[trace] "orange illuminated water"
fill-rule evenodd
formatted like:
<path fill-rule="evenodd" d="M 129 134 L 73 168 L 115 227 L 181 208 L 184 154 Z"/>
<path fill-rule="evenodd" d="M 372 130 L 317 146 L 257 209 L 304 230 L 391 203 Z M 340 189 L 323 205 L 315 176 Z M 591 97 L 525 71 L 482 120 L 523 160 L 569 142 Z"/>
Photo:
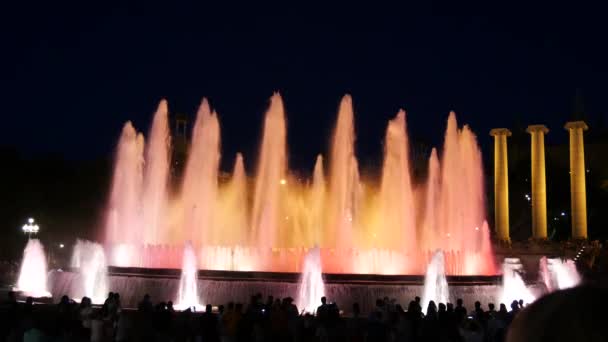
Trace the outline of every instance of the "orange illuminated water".
<path fill-rule="evenodd" d="M 441 155 L 434 149 L 429 157 L 427 177 L 423 179 L 414 179 L 411 172 L 409 143 L 405 111 L 400 111 L 387 125 L 384 147 L 384 162 L 376 178 L 361 178 L 355 150 L 356 133 L 352 99 L 346 95 L 339 105 L 337 119 L 328 155 L 320 155 L 311 163 L 312 179 L 295 178 L 288 165 L 288 136 L 283 102 L 280 94 L 274 94 L 267 109 L 255 170 L 245 170 L 242 155 L 226 156 L 221 154 L 220 116 L 203 99 L 194 126 L 184 175 L 179 181 L 170 177 L 170 136 L 167 119 L 168 109 L 165 101 L 161 101 L 153 120 L 148 142 L 128 121 L 119 140 L 106 225 L 106 245 L 110 252 L 111 264 L 121 266 L 179 268 L 182 263 L 183 246 L 188 242 L 192 244 L 200 269 L 259 271 L 300 272 L 309 249 L 318 246 L 323 273 L 423 274 L 435 251 L 443 250 L 446 275 L 483 275 L 496 274 L 485 215 L 481 154 L 475 136 L 467 126 L 458 128 L 455 113 L 449 113 Z M 231 179 L 219 181 L 220 158 L 235 160 Z M 175 188 L 168 186 L 177 182 L 182 184 Z"/>

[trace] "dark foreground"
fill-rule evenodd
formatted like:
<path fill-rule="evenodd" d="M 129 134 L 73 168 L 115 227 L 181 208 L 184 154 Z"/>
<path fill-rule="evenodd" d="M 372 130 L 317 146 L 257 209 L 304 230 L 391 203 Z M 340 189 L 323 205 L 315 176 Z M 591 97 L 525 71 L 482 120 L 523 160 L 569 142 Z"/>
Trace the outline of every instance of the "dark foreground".
<path fill-rule="evenodd" d="M 260 295 L 252 296 L 249 305 L 231 303 L 213 309 L 209 304 L 202 313 L 189 310 L 176 312 L 171 302 L 154 304 L 149 296 L 144 296 L 137 310 L 122 310 L 119 295 L 111 293 L 103 306 L 93 307 L 86 296 L 79 305 L 64 297 L 59 304 L 33 304 L 30 297 L 25 303 L 17 302 L 12 292 L 1 305 L 1 341 L 443 341 L 489 342 L 498 341 L 607 341 L 608 336 L 603 317 L 608 304 L 608 289 L 595 287 L 579 287 L 573 289 L 555 292 L 524 308 L 521 303 L 512 302 L 509 310 L 501 303 L 497 311 L 490 302 L 484 309 L 479 302 L 469 311 L 458 300 L 456 306 L 430 303 L 423 313 L 418 297 L 411 301 L 405 311 L 402 306 L 387 298 L 377 300 L 375 310 L 367 317 L 360 316 L 358 305 L 352 306 L 352 316 L 344 317 L 336 304 L 327 302 L 322 298 L 314 316 L 300 313 L 289 297 L 281 300 L 269 297 L 264 300 Z"/>
<path fill-rule="evenodd" d="M 144 297 L 136 310 L 121 310 L 120 296 L 113 294 L 102 307 L 92 307 L 86 297 L 81 304 L 68 301 L 66 296 L 59 304 L 47 304 L 19 303 L 9 297 L 2 307 L 2 339 L 9 341 L 240 341 L 503 341 L 508 326 L 522 306 L 513 302 L 511 312 L 502 304 L 497 312 L 494 307 L 484 309 L 480 306 L 469 311 L 460 304 L 456 306 L 432 303 L 423 313 L 418 298 L 410 302 L 406 311 L 402 306 L 387 298 L 377 301 L 375 310 L 368 317 L 360 317 L 357 303 L 347 310 L 353 315 L 345 318 L 336 304 L 319 302 L 316 316 L 300 313 L 289 297 L 281 300 L 270 297 L 263 299 L 260 295 L 252 296 L 249 304 L 232 303 L 212 309 L 208 304 L 205 312 L 175 311 L 171 302 L 153 303 L 149 297 Z"/>

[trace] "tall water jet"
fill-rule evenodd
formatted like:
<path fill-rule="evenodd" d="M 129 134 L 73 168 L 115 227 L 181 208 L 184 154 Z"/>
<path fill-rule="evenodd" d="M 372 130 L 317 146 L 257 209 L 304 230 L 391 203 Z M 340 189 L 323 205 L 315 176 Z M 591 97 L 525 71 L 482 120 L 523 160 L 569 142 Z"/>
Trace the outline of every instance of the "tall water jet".
<path fill-rule="evenodd" d="M 194 308 L 199 311 L 203 308 L 198 293 L 198 276 L 197 259 L 193 245 L 189 242 L 185 244 L 182 263 L 182 270 L 180 279 L 178 296 L 175 307 L 181 310 L 184 310 L 188 308 Z"/>
<path fill-rule="evenodd" d="M 438 203 L 440 196 L 440 167 L 436 149 L 433 148 L 429 159 L 428 168 L 428 173 L 425 192 L 424 219 L 422 235 L 422 246 L 429 251 L 435 244 L 435 240 L 440 232 L 437 216 L 438 214 Z"/>
<path fill-rule="evenodd" d="M 88 297 L 96 304 L 102 304 L 107 296 L 108 290 L 108 286 L 107 263 L 105 253 L 103 247 L 99 244 L 94 242 L 78 239 L 73 250 L 71 266 L 78 269 L 82 283 L 82 292 L 73 295 L 78 299 L 84 296 Z"/>
<path fill-rule="evenodd" d="M 303 269 L 299 285 L 299 291 L 297 303 L 297 306 L 300 312 L 313 313 L 314 315 L 321 297 L 325 296 L 325 290 L 322 275 L 322 269 L 320 249 L 317 246 L 308 251 L 305 257 Z"/>
<path fill-rule="evenodd" d="M 38 239 L 29 239 L 24 251 L 17 286 L 14 290 L 21 292 L 26 296 L 29 296 L 37 298 L 42 297 L 50 297 L 51 295 L 47 288 L 47 262 L 43 246 Z"/>
<path fill-rule="evenodd" d="M 137 133 L 130 121 L 124 125 L 118 145 L 108 211 L 109 215 L 107 219 L 106 240 L 113 245 L 126 244 L 135 244 L 141 242 L 141 195 L 143 176 L 142 170 L 144 161 L 143 157 L 144 141 L 143 136 Z M 128 264 L 130 260 L 114 260 L 116 264 Z"/>
<path fill-rule="evenodd" d="M 513 301 L 518 300 L 516 301 L 522 300 L 527 304 L 532 303 L 535 299 L 535 297 L 527 287 L 522 277 L 523 267 L 519 258 L 505 258 L 503 262 L 503 281 L 500 298 L 500 303 L 504 303 L 508 307 Z"/>
<path fill-rule="evenodd" d="M 443 154 L 441 161 L 442 165 L 441 173 L 441 185 L 440 212 L 441 216 L 440 221 L 440 233 L 438 237 L 440 244 L 444 250 L 458 250 L 460 249 L 455 240 L 460 238 L 456 236 L 452 237 L 456 231 L 455 227 L 459 227 L 462 223 L 460 208 L 462 204 L 462 199 L 465 189 L 463 189 L 460 177 L 462 168 L 459 157 L 458 138 L 458 130 L 455 113 L 450 112 L 447 123 L 444 141 Z"/>
<path fill-rule="evenodd" d="M 463 222 L 460 227 L 458 234 L 461 239 L 461 250 L 479 252 L 483 243 L 482 239 L 481 228 L 483 224 L 485 215 L 483 183 L 484 176 L 483 174 L 481 152 L 478 146 L 475 135 L 466 124 L 462 129 L 459 136 L 460 160 L 462 169 L 461 180 L 462 188 L 466 197 L 461 199 L 462 217 Z"/>
<path fill-rule="evenodd" d="M 231 178 L 223 192 L 222 199 L 222 208 L 221 216 L 224 220 L 218 223 L 222 226 L 222 233 L 219 237 L 218 243 L 222 245 L 233 245 L 242 246 L 248 243 L 248 238 L 250 234 L 248 220 L 247 183 L 242 153 L 237 153 Z"/>
<path fill-rule="evenodd" d="M 352 100 L 349 95 L 345 95 L 342 99 L 339 107 L 338 116 L 333 138 L 330 157 L 328 220 L 327 228 L 331 230 L 326 238 L 325 245 L 346 248 L 352 247 L 355 210 L 358 184 L 358 168 L 354 150 L 355 136 Z"/>
<path fill-rule="evenodd" d="M 286 129 L 284 111 L 282 99 L 279 93 L 275 93 L 270 100 L 270 105 L 265 117 L 263 135 L 257 165 L 256 179 L 252 215 L 252 225 L 258 247 L 266 249 L 277 247 L 277 239 L 279 232 L 280 207 L 283 188 L 288 186 L 285 178 L 287 169 L 286 146 Z"/>
<path fill-rule="evenodd" d="M 487 270 L 491 273 L 495 272 L 491 254 L 483 254 L 488 252 L 489 236 L 483 232 L 484 215 L 483 178 L 481 155 L 475 136 L 466 124 L 462 129 L 458 129 L 455 113 L 451 112 L 449 116 L 445 137 L 443 155 L 441 162 L 441 187 L 439 205 L 439 233 L 434 242 L 435 246 L 442 246 L 443 250 L 459 252 L 459 259 L 456 266 L 455 274 L 479 274 L 480 270 Z"/>
<path fill-rule="evenodd" d="M 439 250 L 434 253 L 434 254 L 429 264 L 428 265 L 425 277 L 423 295 L 421 305 L 424 312 L 428 306 L 428 305 L 431 300 L 437 304 L 442 303 L 446 304 L 450 302 L 448 285 L 446 277 L 445 266 L 445 259 L 443 251 Z"/>
<path fill-rule="evenodd" d="M 407 252 L 413 252 L 417 244 L 417 235 L 415 221 L 415 213 L 409 161 L 409 145 L 406 128 L 405 112 L 401 109 L 395 118 L 389 121 L 386 131 L 383 169 L 380 192 L 381 223 L 380 230 L 376 232 L 383 246 L 398 250 L 403 249 Z"/>
<path fill-rule="evenodd" d="M 155 113 L 150 131 L 148 143 L 146 147 L 145 158 L 144 180 L 142 201 L 143 217 L 143 242 L 147 244 L 157 244 L 164 243 L 168 237 L 164 233 L 163 229 L 167 223 L 166 221 L 167 183 L 169 174 L 170 160 L 170 133 L 168 123 L 168 109 L 166 100 L 161 100 Z"/>
<path fill-rule="evenodd" d="M 183 220 L 182 227 L 186 230 L 182 232 L 180 241 L 190 240 L 194 246 L 199 247 L 206 241 L 214 236 L 215 205 L 217 200 L 218 176 L 218 171 L 220 155 L 220 130 L 219 123 L 216 113 L 211 111 L 207 100 L 203 99 L 198 111 L 192 135 L 192 139 L 182 187 L 182 198 Z"/>
<path fill-rule="evenodd" d="M 557 290 L 565 289 L 577 286 L 580 283 L 581 279 L 580 275 L 577 270 L 576 265 L 573 260 L 569 259 L 564 260 L 559 258 L 550 258 L 542 257 L 540 261 L 540 275 L 548 291 L 551 292 Z"/>
<path fill-rule="evenodd" d="M 313 244 L 318 246 L 321 242 L 322 236 L 324 229 L 324 214 L 326 190 L 325 179 L 323 165 L 323 156 L 319 154 L 316 160 L 313 172 L 313 178 L 310 196 L 310 219 L 311 223 L 310 227 L 311 233 L 311 239 Z"/>

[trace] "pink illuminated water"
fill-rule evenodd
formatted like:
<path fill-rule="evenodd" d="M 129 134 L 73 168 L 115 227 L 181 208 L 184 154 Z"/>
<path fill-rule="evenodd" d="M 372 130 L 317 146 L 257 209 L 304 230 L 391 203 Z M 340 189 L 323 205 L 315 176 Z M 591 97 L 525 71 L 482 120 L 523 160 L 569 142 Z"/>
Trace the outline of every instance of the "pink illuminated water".
<path fill-rule="evenodd" d="M 581 277 L 577 270 L 576 265 L 573 260 L 569 259 L 564 260 L 559 258 L 550 258 L 542 257 L 540 261 L 539 273 L 548 291 L 551 292 L 557 290 L 565 289 L 577 286 L 581 281 Z"/>
<path fill-rule="evenodd" d="M 443 251 L 437 251 L 433 256 L 427 268 L 425 277 L 423 293 L 421 305 L 422 305 L 423 311 L 427 308 L 430 301 L 434 301 L 437 306 L 440 302 L 446 304 L 450 301 L 449 290 L 445 270 L 445 259 Z"/>
<path fill-rule="evenodd" d="M 163 228 L 167 226 L 166 217 L 166 209 L 168 197 L 167 190 L 167 185 L 169 173 L 170 157 L 170 137 L 168 123 L 168 110 L 166 101 L 162 100 L 159 105 L 157 111 L 154 116 L 150 134 L 149 142 L 146 147 L 145 156 L 144 178 L 142 204 L 143 242 L 147 244 L 159 244 L 164 242 L 168 239 Z"/>
<path fill-rule="evenodd" d="M 85 296 L 91 299 L 94 304 L 103 304 L 108 295 L 108 284 L 107 263 L 104 248 L 99 244 L 94 242 L 78 239 L 73 250 L 71 266 L 78 269 L 80 277 L 81 289 L 73 295 L 77 300 Z"/>
<path fill-rule="evenodd" d="M 185 240 L 191 242 L 201 269 L 300 272 L 308 249 L 318 245 L 323 272 L 335 273 L 424 274 L 435 250 L 444 251 L 445 273 L 456 275 L 496 274 L 485 215 L 481 154 L 475 136 L 467 126 L 459 128 L 454 112 L 449 114 L 441 158 L 434 148 L 430 156 L 427 177 L 417 180 L 412 173 L 405 111 L 401 111 L 388 123 L 385 136 L 383 165 L 376 175 L 361 176 L 355 149 L 354 109 L 351 97 L 346 95 L 340 103 L 328 156 L 319 155 L 314 163 L 313 175 L 308 179 L 289 171 L 285 112 L 282 97 L 274 93 L 266 113 L 254 175 L 247 175 L 242 155 L 221 156 L 219 116 L 204 99 L 197 113 L 183 179 L 171 179 L 169 149 L 171 139 L 167 126 L 167 103 L 161 102 L 155 114 L 147 145 L 130 123 L 126 123 L 119 141 L 106 225 L 107 242 L 113 266 L 180 267 Z M 233 174 L 220 180 L 220 158 L 234 158 Z M 177 181 L 182 183 L 177 189 L 169 187 Z M 310 139 L 321 139 L 311 132 Z"/>
<path fill-rule="evenodd" d="M 353 229 L 358 199 L 359 181 L 358 165 L 354 153 L 354 144 L 355 140 L 353 110 L 351 96 L 345 95 L 340 103 L 330 156 L 329 178 L 328 207 L 326 236 L 322 246 L 333 246 L 341 248 L 348 248 L 353 246 Z"/>
<path fill-rule="evenodd" d="M 182 189 L 180 210 L 182 215 L 177 221 L 175 229 L 178 244 L 188 240 L 196 246 L 211 244 L 215 236 L 214 226 L 217 221 L 216 210 L 218 187 L 218 170 L 220 154 L 220 135 L 218 118 L 216 113 L 212 112 L 206 99 L 204 99 L 198 111 L 193 131 L 188 160 L 186 166 Z"/>
<path fill-rule="evenodd" d="M 21 264 L 17 286 L 14 290 L 22 292 L 25 296 L 29 296 L 37 298 L 42 297 L 50 297 L 51 295 L 47 288 L 47 262 L 43 247 L 41 243 L 38 239 L 30 239 L 25 247 L 23 257 Z"/>
<path fill-rule="evenodd" d="M 380 188 L 380 225 L 384 227 L 376 236 L 381 244 L 392 249 L 403 249 L 407 252 L 415 249 L 418 242 L 412 183 L 410 178 L 409 151 L 409 144 L 406 131 L 405 112 L 401 110 L 395 118 L 389 121 L 386 131 L 383 172 Z"/>
<path fill-rule="evenodd" d="M 536 299 L 534 295 L 526 285 L 522 277 L 523 266 L 518 258 L 505 258 L 503 264 L 503 277 L 502 292 L 500 296 L 500 303 L 503 303 L 508 306 L 514 301 L 523 300 L 525 304 L 530 304 Z"/>
<path fill-rule="evenodd" d="M 320 298 L 325 296 L 324 282 L 322 276 L 322 267 L 320 249 L 317 247 L 313 247 L 307 254 L 304 260 L 304 264 L 300 281 L 298 297 L 296 304 L 300 312 L 310 313 L 314 314 L 319 304 Z"/>
<path fill-rule="evenodd" d="M 143 178 L 143 165 L 144 161 L 143 154 L 144 144 L 143 135 L 137 133 L 131 122 L 127 122 L 123 128 L 118 145 L 112 187 L 109 204 L 109 216 L 107 220 L 107 241 L 113 244 L 120 244 L 129 245 L 141 243 L 142 226 L 141 203 L 141 194 Z"/>
<path fill-rule="evenodd" d="M 198 292 L 198 270 L 195 251 L 190 243 L 187 243 L 184 248 L 183 255 L 182 271 L 180 279 L 178 296 L 175 307 L 177 309 L 184 310 L 188 308 L 194 308 L 199 311 L 204 307 L 201 303 Z"/>

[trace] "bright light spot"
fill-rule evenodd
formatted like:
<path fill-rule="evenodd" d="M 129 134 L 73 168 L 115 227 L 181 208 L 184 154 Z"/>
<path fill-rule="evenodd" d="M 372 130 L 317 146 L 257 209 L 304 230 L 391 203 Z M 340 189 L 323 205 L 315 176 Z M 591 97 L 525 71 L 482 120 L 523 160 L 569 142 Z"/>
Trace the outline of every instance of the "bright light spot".
<path fill-rule="evenodd" d="M 60 243 L 59 246 L 59 248 L 63 248 L 66 246 L 62 243 Z"/>
<path fill-rule="evenodd" d="M 451 235 L 450 233 L 447 233 L 447 234 L 448 239 Z"/>
<path fill-rule="evenodd" d="M 561 216 L 565 216 L 566 215 L 565 212 L 561 212 Z"/>
<path fill-rule="evenodd" d="M 475 230 L 478 231 L 479 231 L 479 227 L 475 227 Z"/>
<path fill-rule="evenodd" d="M 289 220 L 289 216 L 285 216 L 285 220 Z"/>
<path fill-rule="evenodd" d="M 585 171 L 588 173 L 591 171 L 588 169 Z"/>
<path fill-rule="evenodd" d="M 27 234 L 35 234 L 39 232 L 40 228 L 37 224 L 34 224 L 34 220 L 33 218 L 29 218 L 27 221 L 27 223 L 22 226 L 22 231 Z"/>
<path fill-rule="evenodd" d="M 280 181 L 280 185 L 286 185 L 287 183 L 286 179 L 281 179 Z"/>

